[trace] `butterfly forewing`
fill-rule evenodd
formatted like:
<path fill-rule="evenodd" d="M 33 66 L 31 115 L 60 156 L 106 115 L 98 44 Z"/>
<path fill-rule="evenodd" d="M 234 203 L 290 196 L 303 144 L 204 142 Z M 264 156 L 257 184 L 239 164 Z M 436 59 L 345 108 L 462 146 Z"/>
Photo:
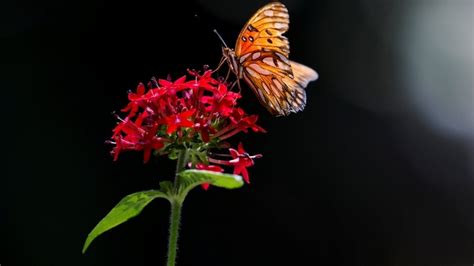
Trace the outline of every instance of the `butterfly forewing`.
<path fill-rule="evenodd" d="M 315 71 L 310 68 L 292 61 L 288 59 L 290 49 L 288 40 L 283 34 L 289 29 L 289 16 L 286 8 L 282 3 L 274 2 L 264 6 L 255 13 L 242 30 L 236 43 L 235 51 L 236 61 L 240 64 L 239 77 L 243 77 L 257 96 L 260 102 L 274 115 L 288 115 L 289 113 L 303 110 L 306 102 L 306 94 L 304 90 L 308 82 L 316 79 L 317 75 Z"/>
<path fill-rule="evenodd" d="M 260 50 L 263 48 L 268 48 L 272 50 L 277 51 L 287 58 L 289 54 L 289 43 L 286 37 L 281 35 L 289 29 L 289 16 L 288 11 L 284 5 L 278 2 L 274 2 L 266 5 L 258 10 L 251 18 L 240 32 L 239 37 L 236 42 L 235 51 L 237 58 L 245 54 Z"/>

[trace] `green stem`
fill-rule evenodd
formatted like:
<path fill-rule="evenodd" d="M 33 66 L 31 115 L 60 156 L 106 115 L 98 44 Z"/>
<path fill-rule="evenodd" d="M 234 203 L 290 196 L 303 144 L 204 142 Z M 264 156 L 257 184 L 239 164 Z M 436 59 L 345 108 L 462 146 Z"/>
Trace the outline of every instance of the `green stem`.
<path fill-rule="evenodd" d="M 185 149 L 180 151 L 177 159 L 176 170 L 174 184 L 176 190 L 178 183 L 178 174 L 184 170 L 186 166 L 186 164 L 188 160 L 188 156 L 189 154 L 187 149 Z"/>
<path fill-rule="evenodd" d="M 171 200 L 171 210 L 170 223 L 169 234 L 168 251 L 168 255 L 167 266 L 175 266 L 176 262 L 177 248 L 177 244 L 179 232 L 180 219 L 181 215 L 181 211 L 182 203 L 177 200 L 173 200 L 172 202 Z"/>
<path fill-rule="evenodd" d="M 174 183 L 174 191 L 175 197 L 170 200 L 171 206 L 171 210 L 169 231 L 168 252 L 167 266 L 176 266 L 176 258 L 178 246 L 177 246 L 179 231 L 182 204 L 184 199 L 181 199 L 178 193 L 179 186 L 178 181 L 179 176 L 177 175 L 185 169 L 188 159 L 189 154 L 187 149 L 185 149 L 180 151 L 178 156 L 176 168 L 176 173 Z"/>

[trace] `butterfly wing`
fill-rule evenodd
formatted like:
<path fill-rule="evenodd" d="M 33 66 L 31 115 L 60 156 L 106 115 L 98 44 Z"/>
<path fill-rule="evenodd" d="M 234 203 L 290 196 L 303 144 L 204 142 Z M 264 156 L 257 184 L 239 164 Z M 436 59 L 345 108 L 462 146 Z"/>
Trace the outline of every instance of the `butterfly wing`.
<path fill-rule="evenodd" d="M 272 2 L 259 9 L 249 20 L 240 33 L 236 42 L 235 51 L 236 56 L 242 56 L 265 48 L 273 50 L 280 53 L 285 57 L 288 58 L 290 48 L 288 40 L 283 34 L 289 29 L 289 16 L 287 8 L 282 3 L 276 2 Z"/>
<path fill-rule="evenodd" d="M 260 102 L 271 114 L 279 116 L 282 115 L 288 115 L 292 112 L 302 111 L 306 103 L 306 94 L 304 89 L 310 81 L 317 79 L 318 75 L 313 69 L 293 61 L 289 61 L 291 68 L 294 69 L 291 77 L 278 68 L 268 68 L 255 63 L 249 64 L 243 68 L 243 77 L 257 96 Z"/>
<path fill-rule="evenodd" d="M 304 89 L 310 81 L 316 80 L 318 76 L 316 72 L 310 68 L 298 63 L 289 60 L 289 41 L 283 34 L 289 29 L 289 16 L 286 7 L 282 4 L 278 2 L 272 2 L 259 9 L 242 30 L 236 43 L 235 55 L 242 68 L 242 75 L 257 96 L 260 102 L 274 115 L 288 115 L 289 113 L 303 110 L 306 102 L 306 94 Z"/>

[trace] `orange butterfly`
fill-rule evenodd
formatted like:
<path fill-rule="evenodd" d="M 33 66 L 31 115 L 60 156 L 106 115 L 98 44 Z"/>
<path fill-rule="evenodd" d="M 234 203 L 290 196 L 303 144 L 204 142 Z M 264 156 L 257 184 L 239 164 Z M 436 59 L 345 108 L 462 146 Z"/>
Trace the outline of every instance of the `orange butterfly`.
<path fill-rule="evenodd" d="M 313 69 L 293 61 L 289 60 L 289 40 L 283 34 L 289 29 L 289 16 L 287 8 L 282 3 L 272 2 L 262 7 L 254 14 L 241 31 L 235 45 L 235 51 L 224 44 L 223 51 L 223 62 L 227 60 L 230 70 L 238 77 L 237 82 L 243 78 L 252 89 L 263 106 L 271 113 L 278 116 L 285 115 L 303 110 L 306 103 L 306 93 L 304 89 L 309 82 L 317 79 L 318 75 Z"/>

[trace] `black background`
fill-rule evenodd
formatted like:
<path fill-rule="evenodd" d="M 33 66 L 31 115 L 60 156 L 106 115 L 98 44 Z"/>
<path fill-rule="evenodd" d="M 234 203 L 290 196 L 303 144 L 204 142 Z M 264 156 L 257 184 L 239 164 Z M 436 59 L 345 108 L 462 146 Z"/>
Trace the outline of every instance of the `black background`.
<path fill-rule="evenodd" d="M 397 59 L 391 33 L 411 5 L 392 1 L 383 1 L 367 10 L 366 1 L 286 1 L 292 20 L 288 35 L 292 46 L 291 58 L 316 69 L 321 78 L 308 86 L 308 105 L 304 112 L 274 119 L 260 106 L 249 90 L 244 91 L 243 107 L 261 116 L 260 124 L 268 130 L 267 134 L 238 135 L 249 152 L 264 155 L 250 171 L 252 183 L 239 190 L 229 191 L 212 188 L 207 192 L 197 189 L 190 194 L 184 206 L 178 265 L 470 265 L 474 264 L 473 188 L 468 151 L 465 142 L 436 133 L 410 110 L 410 101 L 402 96 L 398 70 L 403 67 Z M 97 238 L 86 254 L 81 254 L 83 242 L 94 225 L 126 194 L 155 187 L 174 172 L 174 164 L 161 157 L 143 166 L 141 154 L 127 153 L 114 163 L 104 142 L 110 135 L 116 119 L 110 113 L 124 106 L 128 90 L 153 76 L 179 78 L 188 67 L 200 69 L 205 63 L 214 67 L 221 57 L 221 44 L 211 30 L 216 27 L 229 44 L 233 43 L 243 24 L 264 1 L 64 1 L 51 0 L 28 3 L 19 1 L 3 3 L 2 13 L 2 142 L 6 174 L 1 177 L 0 265 L 164 265 L 169 207 L 165 201 L 152 202 L 138 217 Z"/>

